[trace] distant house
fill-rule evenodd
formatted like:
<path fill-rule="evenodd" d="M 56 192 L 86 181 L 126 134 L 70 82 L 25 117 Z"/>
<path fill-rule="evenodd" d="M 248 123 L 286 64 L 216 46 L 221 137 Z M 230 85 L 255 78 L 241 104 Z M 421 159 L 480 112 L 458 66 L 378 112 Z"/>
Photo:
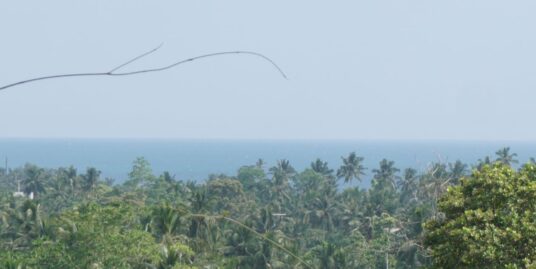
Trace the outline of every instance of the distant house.
<path fill-rule="evenodd" d="M 13 197 L 27 197 L 32 201 L 34 197 L 34 193 L 32 192 L 27 196 L 26 195 L 25 193 L 20 191 L 20 181 L 18 181 L 18 187 L 17 191 L 13 193 Z"/>
<path fill-rule="evenodd" d="M 13 197 L 25 197 L 25 194 L 23 192 L 17 191 L 13 193 Z"/>

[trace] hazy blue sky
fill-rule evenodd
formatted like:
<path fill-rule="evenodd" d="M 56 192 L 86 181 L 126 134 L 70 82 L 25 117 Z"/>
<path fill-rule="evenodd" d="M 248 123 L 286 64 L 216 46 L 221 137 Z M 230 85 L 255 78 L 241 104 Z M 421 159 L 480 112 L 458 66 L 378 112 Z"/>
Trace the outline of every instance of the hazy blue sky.
<path fill-rule="evenodd" d="M 104 71 L 164 41 L 164 47 L 157 53 L 130 67 L 131 69 L 166 65 L 176 60 L 210 52 L 232 50 L 258 51 L 274 59 L 288 74 L 289 80 L 283 80 L 270 65 L 257 58 L 246 56 L 230 56 L 199 61 L 164 72 L 124 78 L 82 78 L 45 81 L 0 91 L 0 137 L 80 137 L 183 138 L 434 139 L 534 140 L 536 136 L 535 112 L 536 88 L 536 1 L 455 0 L 443 1 L 250 1 L 78 1 L 3 1 L 0 5 L 0 85 L 36 76 L 69 72 Z"/>

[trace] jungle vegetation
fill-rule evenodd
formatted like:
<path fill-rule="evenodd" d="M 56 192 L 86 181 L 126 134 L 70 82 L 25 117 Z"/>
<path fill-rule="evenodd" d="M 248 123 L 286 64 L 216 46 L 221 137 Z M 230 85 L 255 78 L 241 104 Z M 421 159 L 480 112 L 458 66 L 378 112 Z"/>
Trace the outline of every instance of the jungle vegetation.
<path fill-rule="evenodd" d="M 354 152 L 342 157 L 342 166 L 334 167 L 319 159 L 312 161 L 310 167 L 302 171 L 296 171 L 289 160 L 280 160 L 274 167 L 267 167 L 263 161 L 240 167 L 235 175 L 212 175 L 204 182 L 181 181 L 167 172 L 155 176 L 148 161 L 140 157 L 135 160 L 127 180 L 118 185 L 108 178 L 102 178 L 99 169 L 91 167 L 81 172 L 73 167 L 47 169 L 31 164 L 8 170 L 0 169 L 0 268 L 7 268 L 234 268 L 529 268 L 536 262 L 536 167 L 532 161 L 518 168 L 511 166 L 518 162 L 515 155 L 505 148 L 498 151 L 495 158 L 487 157 L 470 166 L 459 161 L 451 163 L 431 163 L 423 172 L 411 168 L 399 169 L 393 161 L 384 159 L 375 167 L 369 169 L 362 165 L 363 159 Z M 343 183 L 362 180 L 365 175 L 372 177 L 371 188 L 341 187 Z"/>

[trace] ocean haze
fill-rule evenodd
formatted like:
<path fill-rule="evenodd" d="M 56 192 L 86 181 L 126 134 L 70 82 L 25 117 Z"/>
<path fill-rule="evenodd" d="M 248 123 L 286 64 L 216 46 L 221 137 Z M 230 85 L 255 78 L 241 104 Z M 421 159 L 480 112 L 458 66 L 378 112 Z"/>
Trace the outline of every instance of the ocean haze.
<path fill-rule="evenodd" d="M 511 152 L 516 152 L 521 163 L 536 155 L 536 143 L 524 142 L 426 141 L 345 141 L 311 140 L 307 141 L 285 140 L 163 140 L 65 139 L 0 139 L 0 159 L 8 158 L 8 164 L 12 168 L 31 163 L 50 168 L 55 168 L 74 165 L 81 174 L 88 167 L 94 167 L 102 171 L 102 177 L 112 177 L 119 183 L 126 179 L 135 157 L 145 157 L 151 164 L 156 175 L 168 170 L 176 179 L 202 181 L 212 174 L 224 173 L 230 176 L 236 175 L 237 170 L 244 165 L 253 165 L 261 157 L 266 163 L 266 170 L 280 159 L 287 159 L 299 171 L 306 168 L 317 158 L 327 161 L 330 167 L 335 170 L 341 165 L 341 156 L 346 156 L 352 151 L 365 158 L 366 175 L 360 185 L 365 187 L 370 185 L 371 170 L 378 167 L 379 161 L 384 158 L 395 161 L 395 166 L 402 170 L 409 167 L 424 171 L 431 162 L 452 162 L 460 160 L 469 164 L 475 164 L 477 160 L 486 156 L 495 157 L 495 151 L 506 146 L 511 146 Z"/>

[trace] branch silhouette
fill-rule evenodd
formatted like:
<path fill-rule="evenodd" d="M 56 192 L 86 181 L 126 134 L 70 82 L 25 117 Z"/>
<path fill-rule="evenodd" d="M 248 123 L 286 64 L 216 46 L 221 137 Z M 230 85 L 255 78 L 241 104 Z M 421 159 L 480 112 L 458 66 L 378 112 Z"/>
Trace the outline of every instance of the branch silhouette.
<path fill-rule="evenodd" d="M 186 63 L 206 58 L 215 57 L 217 56 L 243 54 L 259 57 L 268 62 L 286 79 L 288 79 L 286 75 L 280 67 L 270 58 L 260 53 L 252 51 L 227 51 L 205 54 L 190 58 L 180 60 L 168 65 L 156 68 L 143 69 L 125 72 L 116 72 L 119 70 L 142 58 L 143 58 L 155 52 L 161 48 L 163 44 L 160 44 L 159 46 L 153 49 L 135 57 L 121 64 L 106 72 L 98 72 L 74 73 L 54 75 L 32 78 L 1 86 L 0 91 L 16 86 L 33 82 L 44 80 L 73 77 L 102 76 L 125 76 L 136 75 L 146 73 L 157 72 L 167 70 Z"/>

